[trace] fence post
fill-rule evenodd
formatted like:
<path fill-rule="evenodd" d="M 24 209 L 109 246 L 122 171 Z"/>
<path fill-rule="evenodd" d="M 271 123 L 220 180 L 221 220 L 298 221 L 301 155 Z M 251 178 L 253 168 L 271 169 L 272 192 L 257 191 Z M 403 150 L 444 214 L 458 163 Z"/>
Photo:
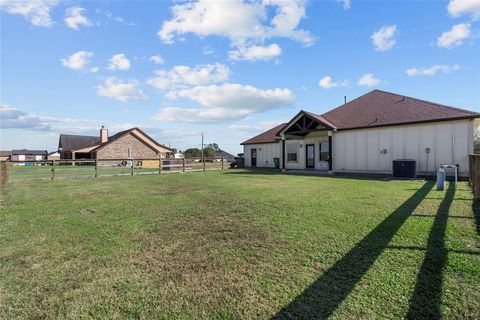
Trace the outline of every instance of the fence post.
<path fill-rule="evenodd" d="M 480 193 L 480 162 L 478 158 L 479 156 L 474 155 L 474 169 L 473 176 L 474 174 L 473 181 L 473 188 L 475 197 L 479 197 Z"/>
<path fill-rule="evenodd" d="M 203 164 L 203 172 L 207 171 L 206 170 L 205 158 L 202 158 Z"/>
<path fill-rule="evenodd" d="M 98 178 L 98 159 L 95 159 L 95 178 Z"/>
<path fill-rule="evenodd" d="M 51 172 L 52 170 L 52 175 L 51 180 L 54 180 L 55 178 L 56 171 L 55 168 L 56 168 L 55 165 L 55 160 L 52 160 L 52 167 Z"/>
<path fill-rule="evenodd" d="M 469 155 L 469 186 L 473 188 L 473 170 L 474 157 L 473 155 Z"/>
<path fill-rule="evenodd" d="M 9 181 L 9 171 L 8 162 L 6 161 L 2 161 L 1 164 L 1 172 L 0 185 L 6 185 Z"/>
<path fill-rule="evenodd" d="M 159 175 L 163 174 L 162 173 L 162 160 L 163 159 L 159 158 Z"/>
<path fill-rule="evenodd" d="M 221 169 L 224 170 L 224 157 L 222 157 L 221 162 Z"/>
<path fill-rule="evenodd" d="M 185 159 L 183 156 L 182 169 L 182 170 L 184 174 L 186 170 Z"/>
<path fill-rule="evenodd" d="M 131 167 L 131 176 L 135 175 L 134 174 L 134 161 L 132 158 L 131 162 L 132 160 Z"/>

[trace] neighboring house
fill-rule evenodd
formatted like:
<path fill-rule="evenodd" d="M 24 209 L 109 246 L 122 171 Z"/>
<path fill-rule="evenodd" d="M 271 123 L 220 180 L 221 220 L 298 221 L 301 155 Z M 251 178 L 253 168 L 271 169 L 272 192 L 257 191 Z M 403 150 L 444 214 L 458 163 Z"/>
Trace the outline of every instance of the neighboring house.
<path fill-rule="evenodd" d="M 15 161 L 43 161 L 47 159 L 47 154 L 48 154 L 46 150 L 31 150 L 24 149 L 20 150 L 12 150 L 12 154 L 11 155 L 10 160 Z"/>
<path fill-rule="evenodd" d="M 10 160 L 11 155 L 11 151 L 0 151 L 0 161 L 5 161 Z"/>
<path fill-rule="evenodd" d="M 478 113 L 378 90 L 375 90 L 321 115 L 301 111 L 286 124 L 282 124 L 250 139 L 243 142 L 246 167 L 274 167 L 274 158 L 280 158 L 280 167 L 285 170 L 298 169 L 324 170 L 330 172 L 370 173 L 392 174 L 392 161 L 396 159 L 415 159 L 417 172 L 421 175 L 434 173 L 441 164 L 453 164 L 459 166 L 459 176 L 468 176 L 469 168 L 468 154 L 473 153 L 473 120 L 480 117 Z"/>
<path fill-rule="evenodd" d="M 60 160 L 60 153 L 57 151 L 52 152 L 48 153 L 47 160 Z"/>
<path fill-rule="evenodd" d="M 236 157 L 231 154 L 223 150 L 219 150 L 215 152 L 215 158 L 223 158 L 225 162 L 230 162 L 234 161 L 235 158 Z"/>
<path fill-rule="evenodd" d="M 184 158 L 183 153 L 178 152 L 173 155 L 173 159 L 182 159 Z"/>
<path fill-rule="evenodd" d="M 108 130 L 102 127 L 99 136 L 68 135 L 60 134 L 58 149 L 61 159 L 113 159 L 117 160 L 124 159 L 134 159 L 136 160 L 166 158 L 171 154 L 173 150 L 156 142 L 156 141 L 137 127 L 122 131 L 112 136 L 108 137 Z"/>

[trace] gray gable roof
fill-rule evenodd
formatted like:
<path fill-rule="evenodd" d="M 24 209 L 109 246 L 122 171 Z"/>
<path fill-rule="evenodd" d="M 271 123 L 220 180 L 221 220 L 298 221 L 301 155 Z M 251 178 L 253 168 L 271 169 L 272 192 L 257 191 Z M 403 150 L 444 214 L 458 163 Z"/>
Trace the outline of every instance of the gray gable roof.
<path fill-rule="evenodd" d="M 76 149 L 92 146 L 100 142 L 99 136 L 92 136 L 72 135 L 60 134 L 58 148 L 64 150 L 62 151 L 67 151 L 71 150 Z"/>
<path fill-rule="evenodd" d="M 234 158 L 235 156 L 223 150 L 220 150 L 215 152 L 215 157 L 217 158 L 221 157 L 229 159 L 227 158 Z"/>
<path fill-rule="evenodd" d="M 23 149 L 19 150 L 12 150 L 12 155 L 47 155 L 47 150 L 34 150 Z"/>

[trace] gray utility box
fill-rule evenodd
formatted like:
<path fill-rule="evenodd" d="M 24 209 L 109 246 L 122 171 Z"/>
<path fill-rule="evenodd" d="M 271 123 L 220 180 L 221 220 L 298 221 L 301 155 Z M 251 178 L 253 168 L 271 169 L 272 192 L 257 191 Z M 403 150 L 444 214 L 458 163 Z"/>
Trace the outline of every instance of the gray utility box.
<path fill-rule="evenodd" d="M 406 178 L 415 179 L 416 177 L 416 160 L 412 159 L 395 159 L 397 160 L 393 160 L 393 177 L 396 178 Z"/>

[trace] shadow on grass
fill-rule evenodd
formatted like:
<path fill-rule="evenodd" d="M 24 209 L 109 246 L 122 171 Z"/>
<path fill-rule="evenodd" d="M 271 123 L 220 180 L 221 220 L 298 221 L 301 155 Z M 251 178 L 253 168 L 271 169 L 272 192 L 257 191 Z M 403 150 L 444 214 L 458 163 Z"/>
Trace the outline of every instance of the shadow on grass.
<path fill-rule="evenodd" d="M 406 319 L 437 319 L 441 318 L 441 309 L 440 311 L 443 277 L 443 272 L 447 259 L 447 250 L 445 246 L 445 239 L 449 210 L 455 195 L 455 184 L 449 183 L 448 189 L 444 198 L 440 204 L 433 222 L 428 239 L 425 257 L 417 277 L 415 288 L 409 302 L 409 308 Z"/>
<path fill-rule="evenodd" d="M 472 201 L 472 209 L 477 232 L 480 236 L 480 199 L 475 199 L 475 197 Z"/>
<path fill-rule="evenodd" d="M 386 218 L 350 251 L 346 254 L 300 295 L 278 312 L 272 319 L 322 319 L 330 317 L 336 309 L 349 294 L 355 286 L 374 263 L 377 258 L 387 247 L 393 237 L 430 191 L 434 182 L 428 181 L 407 200 Z"/>
<path fill-rule="evenodd" d="M 339 179 L 364 180 L 386 181 L 385 176 L 363 175 L 345 175 L 337 174 L 333 175 L 313 172 L 311 173 L 297 172 L 293 171 L 283 172 L 279 170 L 271 169 L 260 168 L 256 169 L 248 168 L 241 169 L 232 169 L 223 173 L 230 175 L 264 175 L 268 176 L 272 175 L 297 176 L 301 176 L 315 178 L 321 178 L 323 177 Z"/>

